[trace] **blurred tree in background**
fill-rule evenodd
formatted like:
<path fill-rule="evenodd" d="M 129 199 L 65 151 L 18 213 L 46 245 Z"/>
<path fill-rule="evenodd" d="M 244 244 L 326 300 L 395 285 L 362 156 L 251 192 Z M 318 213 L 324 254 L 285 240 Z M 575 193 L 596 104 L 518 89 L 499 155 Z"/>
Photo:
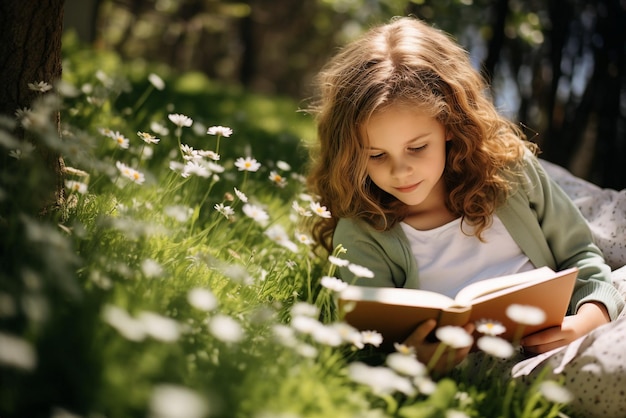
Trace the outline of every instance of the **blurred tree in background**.
<path fill-rule="evenodd" d="M 396 15 L 415 15 L 454 35 L 471 53 L 474 63 L 492 83 L 494 100 L 506 115 L 525 124 L 528 136 L 540 144 L 544 152 L 542 156 L 601 186 L 622 189 L 626 186 L 626 100 L 626 4 L 620 0 L 529 0 L 245 0 L 68 0 L 66 10 L 66 28 L 77 27 L 82 38 L 100 48 L 114 49 L 127 58 L 163 62 L 180 71 L 198 70 L 221 82 L 239 84 L 255 92 L 286 95 L 305 101 L 312 95 L 311 78 L 338 47 L 361 33 L 374 23 L 381 23 Z"/>

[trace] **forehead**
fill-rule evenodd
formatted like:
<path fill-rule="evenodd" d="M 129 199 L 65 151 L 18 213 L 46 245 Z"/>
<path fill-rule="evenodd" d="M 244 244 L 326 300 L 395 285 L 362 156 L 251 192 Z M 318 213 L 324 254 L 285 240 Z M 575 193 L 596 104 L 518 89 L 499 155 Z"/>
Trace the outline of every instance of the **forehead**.
<path fill-rule="evenodd" d="M 373 113 L 367 121 L 361 126 L 360 135 L 364 146 L 378 145 L 394 141 L 410 141 L 433 130 L 441 126 L 440 122 L 430 113 L 414 107 L 392 105 L 384 108 Z"/>

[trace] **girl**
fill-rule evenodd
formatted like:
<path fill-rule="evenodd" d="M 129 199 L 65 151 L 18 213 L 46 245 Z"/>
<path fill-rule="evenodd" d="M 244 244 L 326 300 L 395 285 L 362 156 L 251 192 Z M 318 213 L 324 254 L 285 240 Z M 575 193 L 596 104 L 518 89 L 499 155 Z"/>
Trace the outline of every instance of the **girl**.
<path fill-rule="evenodd" d="M 544 266 L 559 270 L 576 266 L 580 272 L 563 325 L 527 337 L 521 342 L 526 353 L 542 354 L 531 367 L 526 362 L 516 365 L 518 375 L 532 373 L 546 357 L 553 360 L 582 336 L 593 346 L 615 346 L 615 342 L 607 343 L 610 332 L 588 334 L 617 318 L 625 302 L 611 282 L 611 271 L 593 240 L 583 217 L 563 191 L 550 180 L 534 155 L 535 148 L 514 124 L 500 116 L 486 94 L 488 85 L 472 67 L 466 52 L 445 34 L 413 18 L 399 18 L 386 25 L 376 27 L 338 53 L 319 74 L 320 97 L 316 107 L 319 147 L 312 153 L 313 163 L 308 182 L 312 192 L 318 194 L 333 216 L 329 219 L 319 218 L 312 231 L 317 240 L 328 252 L 341 243 L 347 250 L 346 258 L 373 271 L 374 279 L 355 278 L 347 269 L 340 269 L 343 280 L 362 285 L 429 289 L 452 296 L 470 282 Z M 604 359 L 593 359 L 614 372 L 612 377 L 604 373 L 588 385 L 602 387 L 591 394 L 577 381 L 568 386 L 577 395 L 576 409 L 587 408 L 608 417 L 626 409 L 626 398 L 610 390 L 625 376 L 623 367 L 606 366 L 615 359 L 608 349 Z M 420 360 L 427 362 L 437 347 L 425 338 L 436 327 L 433 320 L 420 325 L 404 343 L 415 347 Z M 568 356 L 569 367 L 563 365 L 564 374 L 590 351 L 582 351 Z M 614 335 L 626 335 L 624 320 L 613 323 Z M 469 348 L 456 351 L 456 364 L 467 356 Z M 465 329 L 472 333 L 474 325 L 468 324 Z"/>

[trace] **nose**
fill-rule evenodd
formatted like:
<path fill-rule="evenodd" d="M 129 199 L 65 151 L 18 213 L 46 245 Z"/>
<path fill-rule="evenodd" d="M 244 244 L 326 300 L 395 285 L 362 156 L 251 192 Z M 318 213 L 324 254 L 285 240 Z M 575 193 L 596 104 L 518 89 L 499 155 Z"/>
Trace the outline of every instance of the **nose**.
<path fill-rule="evenodd" d="M 397 158 L 392 161 L 390 169 L 390 173 L 392 177 L 398 178 L 403 177 L 412 172 L 413 168 L 407 158 Z"/>

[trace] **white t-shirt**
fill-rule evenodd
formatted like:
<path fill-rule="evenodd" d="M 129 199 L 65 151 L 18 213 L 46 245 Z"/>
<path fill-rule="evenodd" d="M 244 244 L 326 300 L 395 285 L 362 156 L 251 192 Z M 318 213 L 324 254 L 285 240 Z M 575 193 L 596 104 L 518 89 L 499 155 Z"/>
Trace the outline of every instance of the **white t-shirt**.
<path fill-rule="evenodd" d="M 420 288 L 454 297 L 459 290 L 471 283 L 490 278 L 530 270 L 534 268 L 530 261 L 510 235 L 499 218 L 494 214 L 492 225 L 482 233 L 484 243 L 472 234 L 473 227 L 464 223 L 462 232 L 460 225 L 460 218 L 442 226 L 431 230 L 417 230 L 405 223 L 400 224 L 408 238 L 419 269 Z"/>

